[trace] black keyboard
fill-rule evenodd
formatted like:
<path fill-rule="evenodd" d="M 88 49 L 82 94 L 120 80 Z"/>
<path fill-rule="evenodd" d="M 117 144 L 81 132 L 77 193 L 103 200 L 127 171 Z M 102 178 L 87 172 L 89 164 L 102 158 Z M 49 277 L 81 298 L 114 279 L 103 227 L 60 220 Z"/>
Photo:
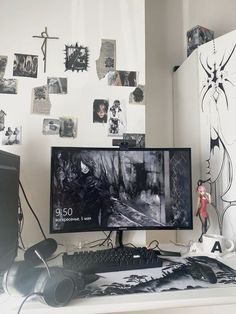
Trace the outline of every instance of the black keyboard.
<path fill-rule="evenodd" d="M 158 256 L 160 252 L 142 247 L 135 248 L 131 247 L 122 247 L 120 248 L 116 248 L 93 251 L 84 251 L 76 252 L 72 254 L 64 253 L 62 258 L 63 262 L 63 266 L 67 269 L 85 273 L 99 273 L 128 270 L 137 269 L 160 267 L 162 266 L 162 259 Z"/>

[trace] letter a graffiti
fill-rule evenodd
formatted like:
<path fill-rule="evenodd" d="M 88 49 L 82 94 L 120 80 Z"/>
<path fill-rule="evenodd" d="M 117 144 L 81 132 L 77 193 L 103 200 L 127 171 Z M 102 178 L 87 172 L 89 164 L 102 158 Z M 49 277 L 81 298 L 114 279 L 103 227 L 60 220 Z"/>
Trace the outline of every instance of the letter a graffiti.
<path fill-rule="evenodd" d="M 219 241 L 216 241 L 214 244 L 214 245 L 211 251 L 213 253 L 217 251 L 220 253 L 222 253 L 222 249 Z"/>

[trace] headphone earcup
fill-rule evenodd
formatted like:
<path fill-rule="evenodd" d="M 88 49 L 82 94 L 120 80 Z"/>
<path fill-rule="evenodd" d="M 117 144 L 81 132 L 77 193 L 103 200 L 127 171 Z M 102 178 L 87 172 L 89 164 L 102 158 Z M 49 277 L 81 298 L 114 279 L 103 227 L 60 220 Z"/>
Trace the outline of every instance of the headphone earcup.
<path fill-rule="evenodd" d="M 34 288 L 35 283 L 38 277 L 43 271 L 43 269 L 39 268 L 34 268 L 30 266 L 27 263 L 20 261 L 12 264 L 9 269 L 8 269 L 4 275 L 3 280 L 3 288 L 6 293 L 10 295 L 20 296 L 24 296 L 32 292 Z"/>
<path fill-rule="evenodd" d="M 55 270 L 56 269 L 50 269 L 51 276 L 45 271 L 39 276 L 34 288 L 34 292 L 40 293 L 45 303 L 53 307 L 61 307 L 66 305 L 73 298 L 75 290 L 75 284 L 71 277 L 64 274 L 63 270 L 59 269 Z"/>

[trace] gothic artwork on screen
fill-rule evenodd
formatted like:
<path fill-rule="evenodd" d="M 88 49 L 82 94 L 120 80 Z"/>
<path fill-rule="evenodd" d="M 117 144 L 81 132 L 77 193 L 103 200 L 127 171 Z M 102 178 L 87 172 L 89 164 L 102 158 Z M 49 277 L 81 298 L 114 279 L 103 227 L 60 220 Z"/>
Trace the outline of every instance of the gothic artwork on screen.
<path fill-rule="evenodd" d="M 62 148 L 58 147 L 52 150 L 51 195 L 51 226 L 53 232 L 61 232 L 117 229 L 121 228 L 130 229 L 146 229 L 165 228 L 169 229 L 178 228 L 187 229 L 192 227 L 191 194 L 191 170 L 189 150 L 169 150 L 141 149 L 120 151 L 119 149 L 96 149 Z"/>

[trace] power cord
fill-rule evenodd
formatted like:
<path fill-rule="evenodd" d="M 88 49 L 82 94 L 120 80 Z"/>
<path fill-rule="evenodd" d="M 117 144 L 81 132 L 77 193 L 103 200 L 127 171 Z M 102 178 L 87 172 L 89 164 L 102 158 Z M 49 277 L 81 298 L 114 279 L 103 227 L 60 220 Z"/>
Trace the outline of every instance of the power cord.
<path fill-rule="evenodd" d="M 25 246 L 23 242 L 22 235 L 23 228 L 24 224 L 24 216 L 21 204 L 21 201 L 19 197 L 18 199 L 18 218 L 19 222 L 18 235 L 18 241 L 20 240 L 22 247 L 21 247 L 18 242 L 18 247 L 23 250 L 25 250 Z"/>
<path fill-rule="evenodd" d="M 112 231 L 110 231 L 108 235 L 103 231 L 103 232 L 106 236 L 106 238 L 104 239 L 99 239 L 92 241 L 86 244 L 89 245 L 95 243 L 100 242 L 100 243 L 89 246 L 89 248 L 92 248 L 100 246 L 104 246 L 107 241 L 107 245 L 113 247 L 111 236 Z"/>
<path fill-rule="evenodd" d="M 38 295 L 38 296 L 42 296 L 42 293 L 35 292 L 31 292 L 33 293 L 28 294 L 24 299 L 20 305 L 19 310 L 18 308 L 17 314 L 20 314 L 22 308 L 25 303 L 30 297 Z"/>
<path fill-rule="evenodd" d="M 23 194 L 28 206 L 35 218 L 41 231 L 44 238 L 45 239 L 47 239 L 45 234 L 43 230 L 39 220 L 32 207 L 29 202 L 23 187 L 21 183 L 21 181 L 19 181 L 20 186 Z"/>

